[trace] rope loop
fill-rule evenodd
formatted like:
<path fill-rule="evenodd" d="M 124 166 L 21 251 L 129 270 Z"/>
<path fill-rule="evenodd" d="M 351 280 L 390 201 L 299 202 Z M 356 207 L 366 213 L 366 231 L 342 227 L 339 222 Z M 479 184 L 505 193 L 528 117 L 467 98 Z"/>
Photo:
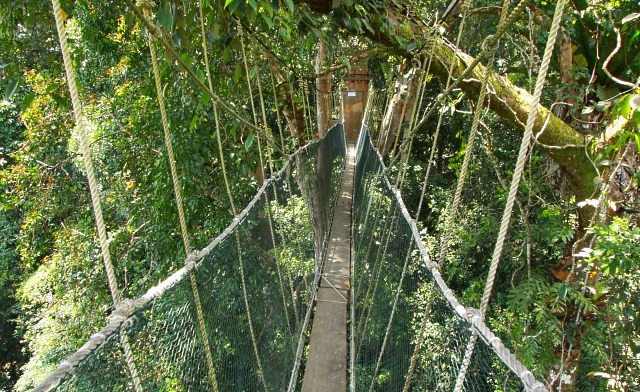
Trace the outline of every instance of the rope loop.
<path fill-rule="evenodd" d="M 488 35 L 485 39 L 482 44 L 482 50 L 487 52 L 490 56 L 494 54 L 497 50 L 499 46 L 499 40 L 496 36 L 492 34 L 493 35 Z"/>

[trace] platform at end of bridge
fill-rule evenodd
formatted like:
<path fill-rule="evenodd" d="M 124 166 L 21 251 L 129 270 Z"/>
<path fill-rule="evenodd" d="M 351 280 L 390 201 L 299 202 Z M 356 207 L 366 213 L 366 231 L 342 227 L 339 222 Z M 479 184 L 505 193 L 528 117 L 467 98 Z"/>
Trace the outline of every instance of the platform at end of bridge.
<path fill-rule="evenodd" d="M 324 268 L 318 290 L 316 306 L 309 346 L 309 353 L 304 375 L 302 392 L 329 391 L 346 391 L 348 361 L 347 354 L 347 318 L 349 291 L 351 247 L 351 214 L 355 157 L 355 149 L 353 144 L 348 144 L 345 169 L 341 185 L 340 196 L 335 209 L 333 223 L 331 229 Z"/>

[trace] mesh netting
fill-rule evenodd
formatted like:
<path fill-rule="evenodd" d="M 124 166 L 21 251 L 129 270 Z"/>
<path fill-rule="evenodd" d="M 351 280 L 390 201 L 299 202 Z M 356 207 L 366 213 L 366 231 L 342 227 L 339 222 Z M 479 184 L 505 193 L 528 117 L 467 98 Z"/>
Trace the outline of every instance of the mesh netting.
<path fill-rule="evenodd" d="M 331 209 L 337 199 L 345 155 L 345 140 L 341 125 L 336 125 L 321 141 L 308 145 L 297 152 L 274 178 L 265 183 L 258 194 L 227 230 L 199 254 L 197 262 L 192 262 L 138 300 L 124 303 L 129 309 L 123 318 L 121 309 L 112 315 L 110 324 L 97 334 L 42 384 L 39 390 L 46 390 L 51 386 L 60 391 L 80 391 L 109 390 L 192 391 L 217 389 L 227 391 L 251 391 L 264 389 L 258 364 L 259 357 L 267 390 L 286 390 L 293 373 L 297 375 L 296 358 L 300 353 L 299 341 L 305 336 L 311 300 L 316 285 L 319 267 L 330 224 Z M 189 273 L 193 274 L 198 289 L 213 368 L 208 363 Z M 242 264 L 249 309 L 245 305 L 240 270 Z M 255 349 L 249 328 L 249 318 L 252 322 L 255 338 Z"/>
<path fill-rule="evenodd" d="M 430 262 L 427 253 L 415 242 L 420 240 L 416 228 L 396 191 L 383 174 L 384 166 L 380 156 L 371 143 L 368 133 L 364 127 L 359 140 L 355 182 L 353 229 L 354 278 L 353 297 L 355 308 L 354 330 L 355 380 L 356 390 L 400 391 L 405 390 L 450 391 L 454 388 L 465 350 L 471 336 L 472 327 L 468 320 L 460 316 L 459 304 L 445 296 L 446 286 L 440 278 L 438 283 L 427 267 Z M 464 390 L 474 391 L 523 390 L 523 381 L 507 367 L 491 346 L 484 342 L 486 334 L 482 334 L 479 339 L 464 381 Z"/>

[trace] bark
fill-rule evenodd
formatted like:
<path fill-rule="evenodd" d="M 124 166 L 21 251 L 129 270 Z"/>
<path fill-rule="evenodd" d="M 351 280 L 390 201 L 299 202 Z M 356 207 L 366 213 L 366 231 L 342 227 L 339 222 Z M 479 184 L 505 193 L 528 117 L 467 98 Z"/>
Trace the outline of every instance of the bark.
<path fill-rule="evenodd" d="M 324 136 L 329 128 L 331 120 L 332 94 L 332 88 L 331 83 L 332 73 L 327 73 L 316 78 L 317 98 L 316 97 L 318 137 L 320 138 Z M 315 60 L 315 71 L 318 75 L 322 72 L 326 59 L 326 52 L 324 43 L 321 39 L 318 44 L 318 51 Z"/>

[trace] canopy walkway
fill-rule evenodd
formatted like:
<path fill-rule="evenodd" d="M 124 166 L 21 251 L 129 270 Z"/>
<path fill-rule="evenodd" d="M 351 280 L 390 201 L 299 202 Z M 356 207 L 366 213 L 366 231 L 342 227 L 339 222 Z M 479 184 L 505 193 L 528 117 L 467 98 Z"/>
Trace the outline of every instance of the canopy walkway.
<path fill-rule="evenodd" d="M 238 212 L 229 226 L 203 249 L 191 252 L 186 231 L 159 79 L 153 48 L 152 55 L 167 146 L 187 257 L 182 268 L 135 300 L 121 300 L 116 286 L 111 287 L 115 306 L 107 324 L 69 357 L 35 389 L 68 391 L 121 390 L 148 391 L 290 391 L 299 390 L 440 391 L 547 390 L 483 322 L 493 278 L 490 274 L 480 310 L 464 307 L 450 290 L 439 272 L 446 248 L 446 241 L 437 264 L 430 257 L 415 221 L 406 208 L 399 190 L 403 170 L 402 166 L 394 183 L 372 139 L 367 125 L 372 126 L 377 146 L 386 146 L 389 128 L 380 126 L 385 94 L 370 94 L 357 145 L 346 145 L 343 114 L 323 138 L 305 145 L 287 158 L 285 164 L 261 185 L 256 195 L 243 210 Z M 58 4 L 56 16 L 77 121 L 81 129 L 82 118 Z M 392 154 L 392 163 L 409 155 L 416 109 L 403 141 L 395 140 L 400 154 Z M 100 235 L 104 236 L 98 201 L 94 200 Z M 216 100 L 209 75 L 209 87 L 217 122 Z M 425 122 L 440 102 L 440 98 L 422 117 Z M 507 224 L 514 200 L 510 199 L 505 212 Z M 484 83 L 476 113 L 482 113 Z M 443 97 L 454 88 L 456 81 L 448 83 Z M 464 180 L 468 156 L 459 176 Z M 255 107 L 253 128 L 259 129 Z M 456 199 L 449 219 L 455 218 Z M 107 266 L 108 250 L 102 247 Z M 91 160 L 87 148 L 84 162 Z M 524 136 L 529 144 L 530 128 Z M 87 171 L 93 188 L 90 165 Z M 472 128 L 469 146 L 476 131 Z"/>

